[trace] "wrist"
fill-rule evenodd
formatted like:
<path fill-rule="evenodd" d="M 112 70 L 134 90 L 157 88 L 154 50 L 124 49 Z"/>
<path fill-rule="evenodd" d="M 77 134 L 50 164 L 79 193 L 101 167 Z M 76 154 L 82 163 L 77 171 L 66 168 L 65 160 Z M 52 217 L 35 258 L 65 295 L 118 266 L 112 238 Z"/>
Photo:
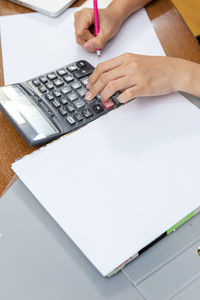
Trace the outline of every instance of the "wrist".
<path fill-rule="evenodd" d="M 176 90 L 177 90 L 191 94 L 196 95 L 194 96 L 200 97 L 200 65 L 196 63 L 185 60 L 180 59 L 179 64 L 179 71 L 177 74 L 179 78 L 177 78 L 177 85 Z"/>
<path fill-rule="evenodd" d="M 117 23 L 123 23 L 127 17 L 126 18 L 126 13 L 123 8 L 123 5 L 120 4 L 115 1 L 113 1 L 105 10 L 113 17 L 117 20 Z"/>
<path fill-rule="evenodd" d="M 121 22 L 123 22 L 133 13 L 143 7 L 147 4 L 153 0 L 114 0 L 108 5 L 107 10 L 113 13 L 111 14 L 117 17 L 115 18 L 119 18 Z"/>

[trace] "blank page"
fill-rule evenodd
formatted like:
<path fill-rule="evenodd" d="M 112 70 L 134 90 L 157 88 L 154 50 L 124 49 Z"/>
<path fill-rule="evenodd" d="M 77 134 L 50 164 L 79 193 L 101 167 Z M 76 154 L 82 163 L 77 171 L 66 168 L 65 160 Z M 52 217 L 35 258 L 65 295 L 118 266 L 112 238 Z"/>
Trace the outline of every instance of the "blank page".
<path fill-rule="evenodd" d="M 135 100 L 111 112 L 81 129 L 50 144 L 16 162 L 13 166 L 14 171 L 68 235 L 101 273 L 105 276 L 131 256 L 136 253 L 172 226 L 178 221 L 199 206 L 200 201 L 199 178 L 200 162 L 199 158 L 200 148 L 200 111 L 179 94 L 172 94 L 167 96 Z"/>

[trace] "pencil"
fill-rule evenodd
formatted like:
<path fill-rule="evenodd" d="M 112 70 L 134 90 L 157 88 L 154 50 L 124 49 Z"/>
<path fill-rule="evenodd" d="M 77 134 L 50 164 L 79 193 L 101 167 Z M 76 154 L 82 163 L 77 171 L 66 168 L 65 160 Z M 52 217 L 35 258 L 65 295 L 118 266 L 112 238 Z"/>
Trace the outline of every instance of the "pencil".
<path fill-rule="evenodd" d="M 99 33 L 99 24 L 98 11 L 98 7 L 97 0 L 93 0 L 94 14 L 94 19 L 95 33 L 96 37 Z M 101 49 L 96 49 L 97 56 L 100 57 L 101 53 Z"/>

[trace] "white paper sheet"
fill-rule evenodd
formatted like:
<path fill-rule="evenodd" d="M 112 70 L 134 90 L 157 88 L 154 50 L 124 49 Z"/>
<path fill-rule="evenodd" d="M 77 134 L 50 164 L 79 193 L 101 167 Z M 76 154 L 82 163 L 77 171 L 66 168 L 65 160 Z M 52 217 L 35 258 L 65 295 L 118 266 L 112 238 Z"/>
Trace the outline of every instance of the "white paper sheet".
<path fill-rule="evenodd" d="M 200 113 L 198 109 L 178 94 L 162 97 L 136 100 L 106 115 L 76 132 L 53 143 L 16 162 L 13 166 L 14 171 L 30 190 L 100 272 L 105 276 L 122 263 L 199 206 L 200 202 L 199 177 L 200 163 L 199 157 L 200 149 Z"/>
<path fill-rule="evenodd" d="M 85 59 L 95 65 L 99 62 L 119 55 L 125 52 L 132 52 L 140 54 L 159 55 L 164 55 L 164 52 L 153 29 L 145 10 L 141 10 L 128 19 L 122 27 L 117 36 L 103 49 L 100 60 L 95 53 L 89 53 L 76 44 L 74 32 L 73 14 L 76 9 L 70 9 L 58 18 L 53 19 L 43 15 L 36 13 L 2 17 L 1 22 L 2 48 L 5 84 L 9 84 L 27 80 L 33 77 L 70 63 L 80 59 Z"/>

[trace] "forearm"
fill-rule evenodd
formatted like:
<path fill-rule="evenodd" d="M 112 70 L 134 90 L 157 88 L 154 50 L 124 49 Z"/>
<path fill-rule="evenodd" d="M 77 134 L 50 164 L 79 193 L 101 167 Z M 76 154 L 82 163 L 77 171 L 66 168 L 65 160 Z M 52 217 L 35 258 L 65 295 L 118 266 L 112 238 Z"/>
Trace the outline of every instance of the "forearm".
<path fill-rule="evenodd" d="M 143 7 L 147 4 L 151 2 L 153 0 L 113 0 L 109 6 L 108 7 L 109 10 L 112 10 L 112 13 L 116 15 L 123 21 L 130 15 L 134 12 Z"/>

